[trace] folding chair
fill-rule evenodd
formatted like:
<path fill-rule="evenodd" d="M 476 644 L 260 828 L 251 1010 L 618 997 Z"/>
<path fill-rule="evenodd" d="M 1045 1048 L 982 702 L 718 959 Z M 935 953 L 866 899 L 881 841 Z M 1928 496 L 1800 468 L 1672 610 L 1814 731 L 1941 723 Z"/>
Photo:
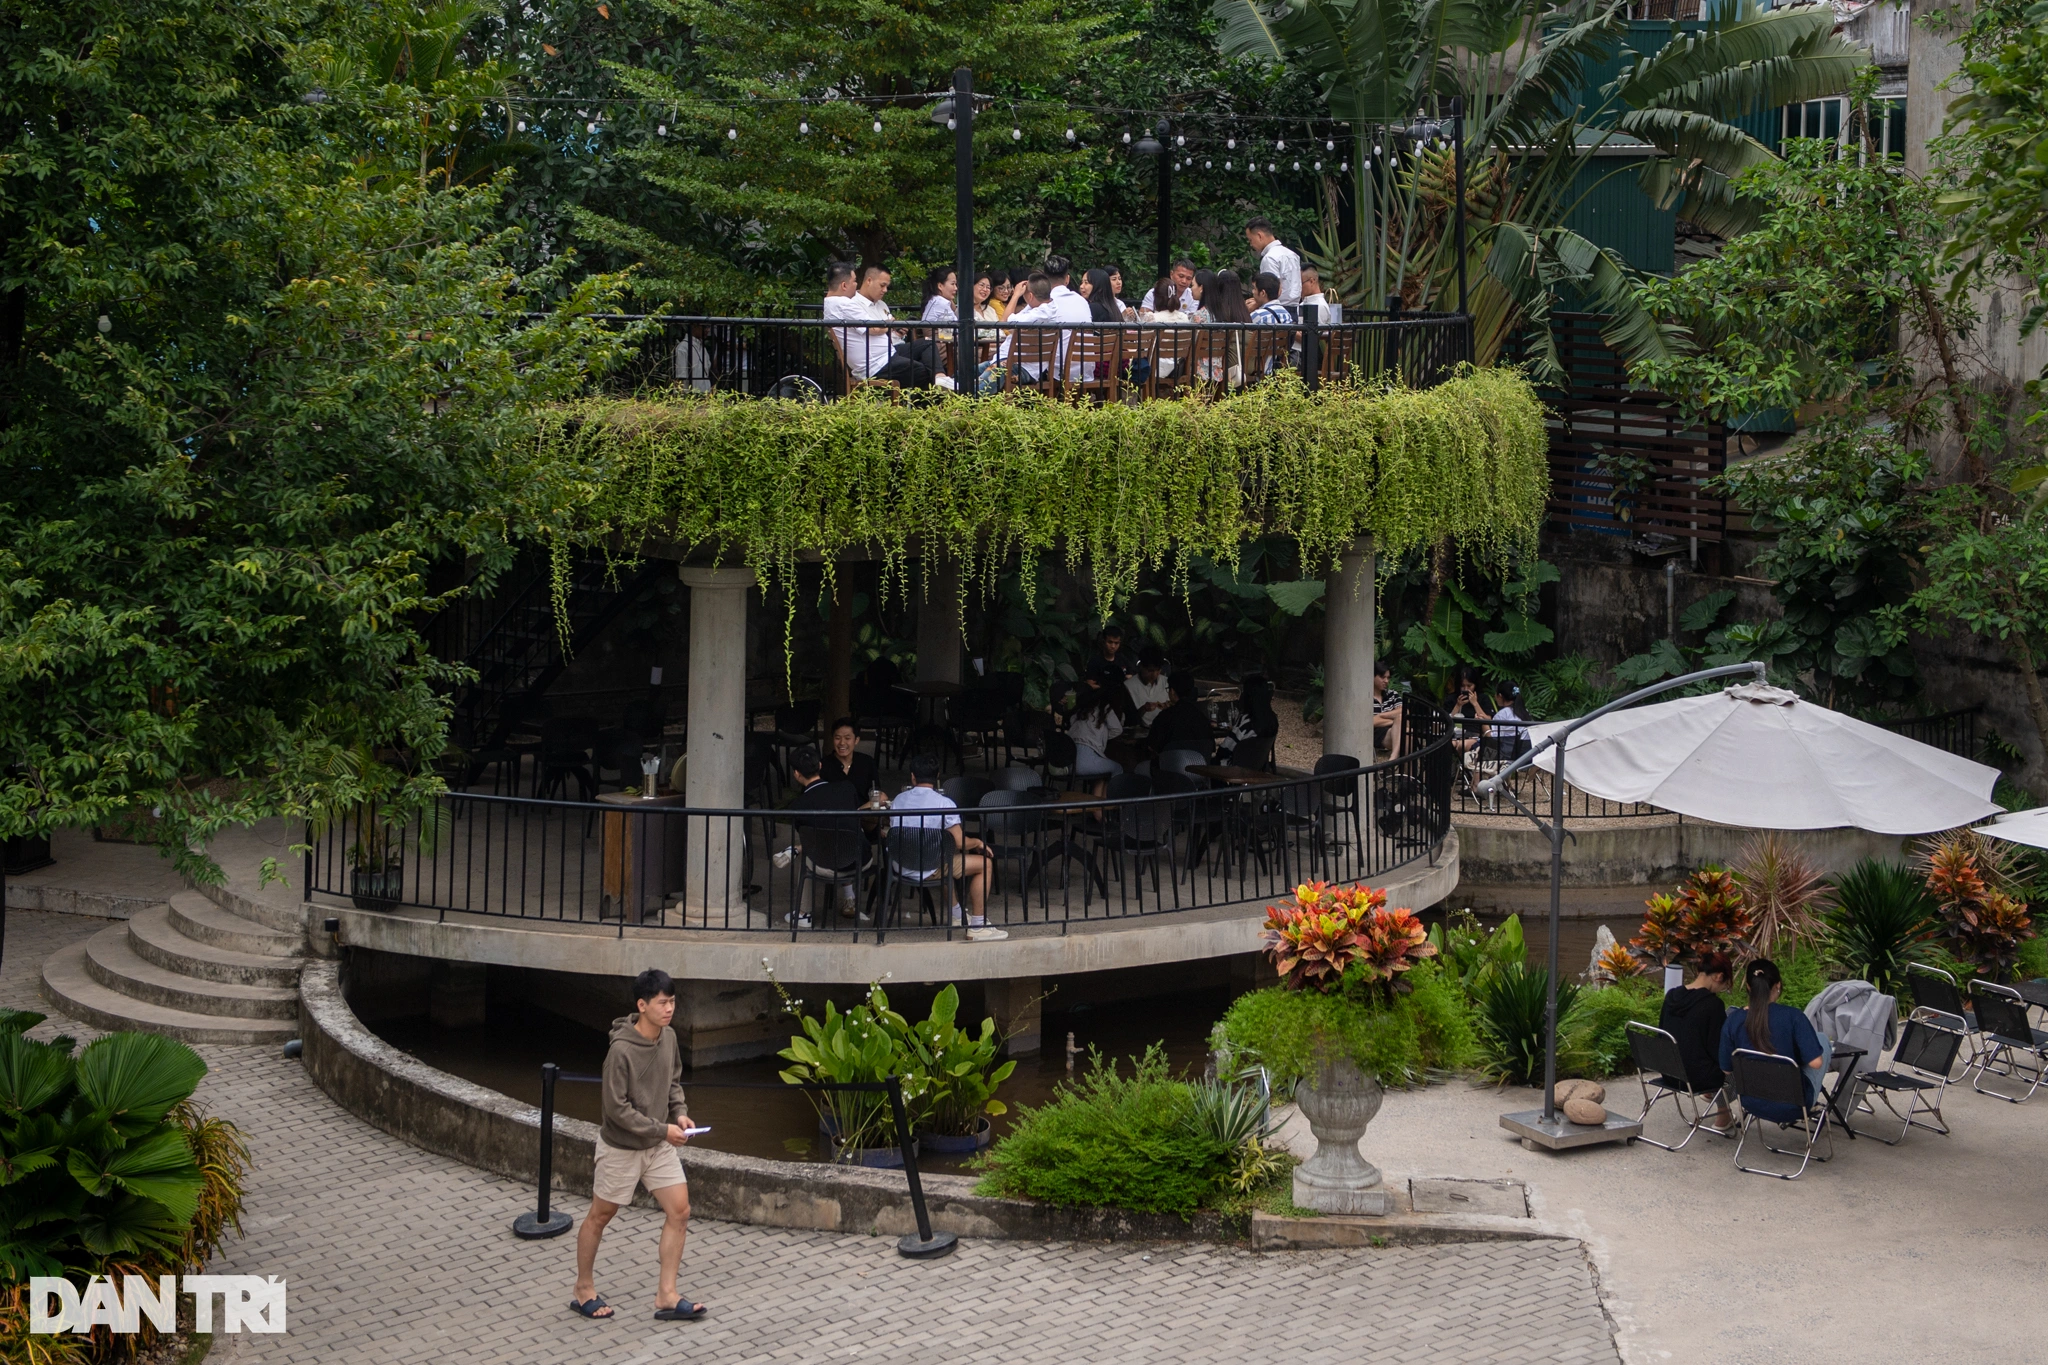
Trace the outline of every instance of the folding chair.
<path fill-rule="evenodd" d="M 1971 984 L 1976 1003 L 1976 1017 L 1983 1046 L 1971 1087 L 1978 1092 L 2018 1104 L 2030 1099 L 2048 1077 L 2048 1034 L 2031 1027 L 2025 1000 L 2013 988 L 1979 980 Z M 2030 1071 L 2023 1057 L 2032 1057 L 2031 1083 L 2023 1095 L 2008 1095 L 1996 1089 L 1985 1089 L 1982 1083 L 2003 1062 L 2005 1067 L 1997 1073 L 2017 1083 L 2026 1083 Z"/>
<path fill-rule="evenodd" d="M 1644 1124 L 1655 1105 L 1668 1097 L 1687 1128 L 1686 1136 L 1676 1145 L 1662 1143 L 1644 1133 L 1640 1140 L 1664 1150 L 1675 1152 L 1683 1149 L 1703 1126 L 1704 1106 L 1687 1079 L 1684 1059 L 1676 1038 L 1666 1030 L 1639 1021 L 1629 1021 L 1625 1027 L 1632 1058 L 1636 1064 L 1645 1102 L 1637 1121 Z"/>
<path fill-rule="evenodd" d="M 1898 1040 L 1891 1068 L 1866 1072 L 1857 1077 L 1866 1094 L 1875 1094 L 1903 1125 L 1895 1139 L 1868 1132 L 1889 1145 L 1898 1145 L 1913 1126 L 1946 1136 L 1950 1133 L 1940 1107 L 1957 1056 L 1963 1047 L 1963 1033 L 1917 1018 L 1908 1020 Z M 1902 1116 L 1897 1109 L 1892 1096 L 1905 1095 L 1909 1106 Z M 1914 1115 L 1924 1113 L 1933 1117 L 1934 1123 L 1919 1122 Z"/>
<path fill-rule="evenodd" d="M 1826 1090 L 1818 1086 L 1813 1101 L 1807 1102 L 1801 1067 L 1790 1058 L 1748 1049 L 1738 1049 L 1733 1052 L 1730 1089 L 1742 1100 L 1744 1115 L 1734 1163 L 1738 1170 L 1785 1180 L 1797 1179 L 1813 1160 L 1827 1161 L 1833 1157 L 1833 1139 L 1828 1127 L 1829 1113 Z M 1753 1128 L 1766 1149 L 1776 1154 L 1801 1157 L 1799 1168 L 1790 1173 L 1743 1165 L 1743 1152 Z M 1763 1133 L 1766 1123 L 1803 1134 L 1805 1141 L 1802 1149 L 1776 1148 Z M 1755 1112 L 1752 1104 L 1765 1104 L 1798 1117 L 1788 1120 L 1770 1119 Z M 1827 1137 L 1827 1156 L 1818 1156 L 1815 1149 L 1823 1134 Z"/>
<path fill-rule="evenodd" d="M 1914 1015 L 1928 1014 L 1941 1027 L 1961 1033 L 1968 1045 L 1969 1060 L 1960 1079 L 1965 1078 L 1981 1063 L 1983 1047 L 1975 1014 L 1967 1008 L 1954 976 L 1944 970 L 1923 964 L 1909 964 L 1906 969 L 1907 982 L 1915 1004 Z"/>

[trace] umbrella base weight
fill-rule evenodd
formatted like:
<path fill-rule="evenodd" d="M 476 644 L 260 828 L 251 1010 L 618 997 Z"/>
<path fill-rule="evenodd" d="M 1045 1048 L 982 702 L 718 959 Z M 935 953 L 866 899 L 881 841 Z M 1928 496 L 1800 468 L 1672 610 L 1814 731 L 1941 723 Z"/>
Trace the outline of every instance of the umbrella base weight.
<path fill-rule="evenodd" d="M 1574 1124 L 1560 1114 L 1546 1122 L 1541 1108 L 1500 1115 L 1500 1126 L 1520 1137 L 1525 1148 L 1558 1151 L 1613 1142 L 1633 1142 L 1644 1131 L 1641 1122 L 1610 1115 L 1604 1124 L 1595 1126 Z"/>
<path fill-rule="evenodd" d="M 525 1240 L 540 1240 L 558 1236 L 569 1231 L 573 1224 L 572 1216 L 560 1211 L 552 1211 L 544 1222 L 531 1212 L 518 1215 L 513 1225 L 514 1235 Z"/>
<path fill-rule="evenodd" d="M 898 1243 L 897 1250 L 903 1257 L 919 1259 L 934 1259 L 948 1255 L 958 1247 L 957 1235 L 947 1232 L 934 1232 L 929 1239 L 923 1238 L 914 1233 L 903 1236 Z"/>

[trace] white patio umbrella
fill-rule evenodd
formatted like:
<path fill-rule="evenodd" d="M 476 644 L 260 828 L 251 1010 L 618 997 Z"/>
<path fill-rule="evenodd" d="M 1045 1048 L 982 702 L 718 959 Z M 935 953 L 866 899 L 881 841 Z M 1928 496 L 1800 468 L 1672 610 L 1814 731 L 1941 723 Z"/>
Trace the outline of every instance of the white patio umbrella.
<path fill-rule="evenodd" d="M 1974 827 L 1976 832 L 1987 836 L 2042 849 L 2048 849 L 2048 807 L 2002 814 L 1991 823 Z"/>
<path fill-rule="evenodd" d="M 1999 771 L 1883 729 L 1767 685 L 1751 682 L 1716 692 L 1610 712 L 1581 726 L 1565 742 L 1567 783 L 1609 801 L 1648 803 L 1709 822 L 1784 830 L 1856 827 L 1883 834 L 1916 835 L 1956 828 L 1997 813 L 2001 808 L 1989 798 Z M 1537 742 L 1574 721 L 1530 727 Z M 1554 772 L 1556 750 L 1536 754 L 1534 765 Z"/>

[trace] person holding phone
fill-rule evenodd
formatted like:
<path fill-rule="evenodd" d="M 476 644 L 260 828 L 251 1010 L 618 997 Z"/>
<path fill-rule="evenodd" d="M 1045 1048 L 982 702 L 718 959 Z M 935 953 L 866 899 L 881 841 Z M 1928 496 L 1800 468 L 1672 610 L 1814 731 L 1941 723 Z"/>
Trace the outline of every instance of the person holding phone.
<path fill-rule="evenodd" d="M 637 1186 L 644 1186 L 665 1213 L 658 1249 L 659 1277 L 654 1318 L 665 1322 L 702 1318 L 707 1306 L 681 1296 L 676 1285 L 689 1217 L 688 1186 L 677 1150 L 689 1141 L 691 1127 L 682 1086 L 680 1045 L 671 1026 L 676 1002 L 673 979 L 663 970 L 647 969 L 634 982 L 635 1012 L 614 1022 L 602 1074 L 600 1131 L 595 1145 L 592 1203 L 577 1236 L 576 1279 L 570 1308 L 588 1320 L 614 1317 L 614 1310 L 595 1290 L 593 1265 L 606 1228 L 621 1206 L 631 1202 Z"/>

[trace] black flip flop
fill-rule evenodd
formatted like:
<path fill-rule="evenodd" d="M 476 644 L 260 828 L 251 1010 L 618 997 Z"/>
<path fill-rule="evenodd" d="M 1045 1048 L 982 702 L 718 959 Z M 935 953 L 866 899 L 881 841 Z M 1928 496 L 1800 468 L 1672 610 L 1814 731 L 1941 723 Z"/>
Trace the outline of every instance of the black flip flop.
<path fill-rule="evenodd" d="M 596 1321 L 608 1320 L 616 1314 L 600 1314 L 598 1310 L 610 1307 L 601 1295 L 594 1295 L 590 1300 L 579 1302 L 572 1299 L 568 1306 L 585 1318 Z"/>
<path fill-rule="evenodd" d="M 655 1319 L 661 1321 L 692 1321 L 702 1318 L 708 1310 L 707 1305 L 695 1303 L 686 1296 L 682 1296 L 677 1305 L 667 1308 L 658 1308 L 654 1314 Z"/>

